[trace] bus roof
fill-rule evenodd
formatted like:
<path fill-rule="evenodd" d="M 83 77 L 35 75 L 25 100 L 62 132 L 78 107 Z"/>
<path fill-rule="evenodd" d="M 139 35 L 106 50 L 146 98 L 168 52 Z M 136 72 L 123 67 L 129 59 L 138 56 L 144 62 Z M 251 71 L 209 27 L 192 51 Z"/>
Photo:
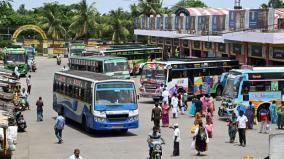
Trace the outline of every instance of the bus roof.
<path fill-rule="evenodd" d="M 238 60 L 226 58 L 192 58 L 188 59 L 170 59 L 166 61 L 149 62 L 146 63 L 157 63 L 169 65 L 177 64 L 181 64 L 198 63 L 202 63 L 219 62 L 223 62 L 234 61 L 238 61 Z"/>
<path fill-rule="evenodd" d="M 92 72 L 86 71 L 69 70 L 67 71 L 60 71 L 55 73 L 58 74 L 69 76 L 73 76 L 73 77 L 88 79 L 89 81 L 93 81 L 93 80 L 97 81 L 108 80 L 113 80 L 117 79 L 116 80 L 118 79 L 113 77 L 112 76 L 108 76 L 104 74 Z"/>
<path fill-rule="evenodd" d="M 121 59 L 126 60 L 126 58 L 124 57 L 106 56 L 99 56 L 93 55 L 95 56 L 71 56 L 70 59 L 75 59 L 90 60 L 100 61 L 113 60 L 117 60 Z"/>
<path fill-rule="evenodd" d="M 275 72 L 284 72 L 284 67 L 254 67 L 251 69 L 234 69 L 230 71 L 236 72 L 243 73 L 241 74 L 258 73 L 268 73 L 272 72 L 270 73 Z"/>

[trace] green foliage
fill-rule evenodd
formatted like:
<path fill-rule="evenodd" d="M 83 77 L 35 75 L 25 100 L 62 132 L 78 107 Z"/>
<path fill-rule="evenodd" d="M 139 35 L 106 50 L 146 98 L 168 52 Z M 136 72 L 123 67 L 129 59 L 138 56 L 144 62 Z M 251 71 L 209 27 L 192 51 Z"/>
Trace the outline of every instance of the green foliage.
<path fill-rule="evenodd" d="M 0 38 L 0 48 L 3 48 L 8 46 L 12 44 L 12 41 L 10 40 L 1 40 Z"/>
<path fill-rule="evenodd" d="M 284 4 L 282 0 L 269 0 L 267 4 L 264 3 L 259 7 L 264 8 L 270 8 L 268 7 L 277 8 L 283 8 L 284 6 Z"/>
<path fill-rule="evenodd" d="M 174 13 L 178 8 L 200 8 L 207 7 L 207 5 L 203 2 L 199 0 L 180 0 L 171 8 Z"/>

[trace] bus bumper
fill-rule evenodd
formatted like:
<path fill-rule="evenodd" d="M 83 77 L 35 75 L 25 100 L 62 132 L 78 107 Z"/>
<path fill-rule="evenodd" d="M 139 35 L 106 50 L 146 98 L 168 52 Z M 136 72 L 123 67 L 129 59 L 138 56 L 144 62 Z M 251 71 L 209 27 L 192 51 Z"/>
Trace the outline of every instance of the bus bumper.
<path fill-rule="evenodd" d="M 133 121 L 123 122 L 95 122 L 93 123 L 93 127 L 91 127 L 91 129 L 98 130 L 116 130 L 129 129 L 133 129 L 138 128 L 139 124 L 139 121 L 137 120 Z"/>

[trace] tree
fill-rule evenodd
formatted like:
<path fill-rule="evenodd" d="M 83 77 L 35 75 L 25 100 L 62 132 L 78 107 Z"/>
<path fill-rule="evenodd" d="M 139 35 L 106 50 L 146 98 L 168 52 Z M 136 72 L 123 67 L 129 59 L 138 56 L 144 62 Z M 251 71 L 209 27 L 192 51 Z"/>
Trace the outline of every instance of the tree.
<path fill-rule="evenodd" d="M 78 39 L 76 38 L 80 37 L 84 36 L 85 43 L 89 42 L 88 41 L 88 38 L 90 34 L 90 28 L 94 28 L 95 24 L 95 16 L 96 10 L 94 6 L 95 3 L 90 4 L 89 7 L 86 0 L 82 0 L 80 3 L 75 5 L 75 15 L 73 19 L 73 23 L 69 27 L 71 31 L 72 32 L 76 34 L 74 38 L 74 39 Z"/>
<path fill-rule="evenodd" d="M 60 14 L 60 12 L 59 7 L 57 3 L 49 3 L 44 5 L 43 10 L 41 13 L 42 15 L 42 22 L 41 24 L 43 28 L 47 30 L 48 35 L 52 37 L 53 42 L 53 44 L 55 39 L 64 38 L 66 37 L 66 29 L 62 26 L 62 22 L 61 17 L 64 16 Z"/>
<path fill-rule="evenodd" d="M 17 11 L 18 13 L 23 15 L 27 14 L 28 11 L 25 9 L 25 5 L 23 4 L 22 3 L 19 7 L 19 9 Z"/>
<path fill-rule="evenodd" d="M 282 0 L 269 0 L 268 4 L 263 3 L 261 6 L 261 8 L 270 8 L 268 7 L 276 8 L 280 8 L 284 7 L 284 4 Z"/>
<path fill-rule="evenodd" d="M 178 8 L 189 8 L 191 7 L 196 8 L 200 8 L 207 7 L 207 5 L 203 2 L 199 0 L 180 0 L 171 8 L 174 13 Z"/>
<path fill-rule="evenodd" d="M 138 7 L 138 11 L 139 15 L 145 15 L 147 16 L 159 14 L 161 13 L 162 6 L 162 2 L 159 0 L 139 0 Z"/>
<path fill-rule="evenodd" d="M 116 44 L 120 43 L 120 41 L 127 41 L 127 37 L 129 34 L 129 32 L 127 28 L 131 23 L 132 22 L 128 20 L 128 15 L 120 8 L 116 9 L 118 10 L 114 10 L 110 11 L 110 14 L 109 14 L 111 18 L 110 23 L 110 27 L 112 34 L 112 41 Z"/>

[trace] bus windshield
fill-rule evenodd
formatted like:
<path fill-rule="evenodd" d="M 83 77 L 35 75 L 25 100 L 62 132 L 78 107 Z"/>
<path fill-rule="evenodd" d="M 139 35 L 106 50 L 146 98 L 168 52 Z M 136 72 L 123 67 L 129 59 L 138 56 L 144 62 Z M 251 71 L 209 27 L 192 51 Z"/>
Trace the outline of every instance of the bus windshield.
<path fill-rule="evenodd" d="M 148 64 L 143 67 L 142 75 L 142 79 L 152 80 L 165 81 L 166 79 L 167 71 L 168 70 L 164 69 L 164 65 L 158 65 L 155 67 L 152 66 L 152 64 Z"/>
<path fill-rule="evenodd" d="M 24 63 L 26 61 L 25 56 L 24 54 L 7 54 L 6 59 L 7 62 L 23 62 Z"/>
<path fill-rule="evenodd" d="M 136 99 L 135 90 L 133 83 L 125 82 L 127 83 L 115 83 L 111 82 L 109 83 L 101 83 L 96 85 L 96 95 L 95 100 L 96 98 L 96 104 L 123 104 L 136 103 Z"/>
<path fill-rule="evenodd" d="M 240 83 L 240 78 L 233 77 L 235 78 L 228 78 L 223 92 L 223 95 L 231 98 L 237 98 L 238 94 L 239 87 Z M 236 83 L 235 80 L 238 80 Z"/>
<path fill-rule="evenodd" d="M 119 62 L 105 63 L 104 66 L 105 72 L 114 72 L 127 71 L 128 69 L 128 64 L 125 60 L 125 62 Z"/>
<path fill-rule="evenodd" d="M 71 52 L 72 55 L 81 55 L 84 50 L 84 48 L 72 48 L 70 52 Z"/>

